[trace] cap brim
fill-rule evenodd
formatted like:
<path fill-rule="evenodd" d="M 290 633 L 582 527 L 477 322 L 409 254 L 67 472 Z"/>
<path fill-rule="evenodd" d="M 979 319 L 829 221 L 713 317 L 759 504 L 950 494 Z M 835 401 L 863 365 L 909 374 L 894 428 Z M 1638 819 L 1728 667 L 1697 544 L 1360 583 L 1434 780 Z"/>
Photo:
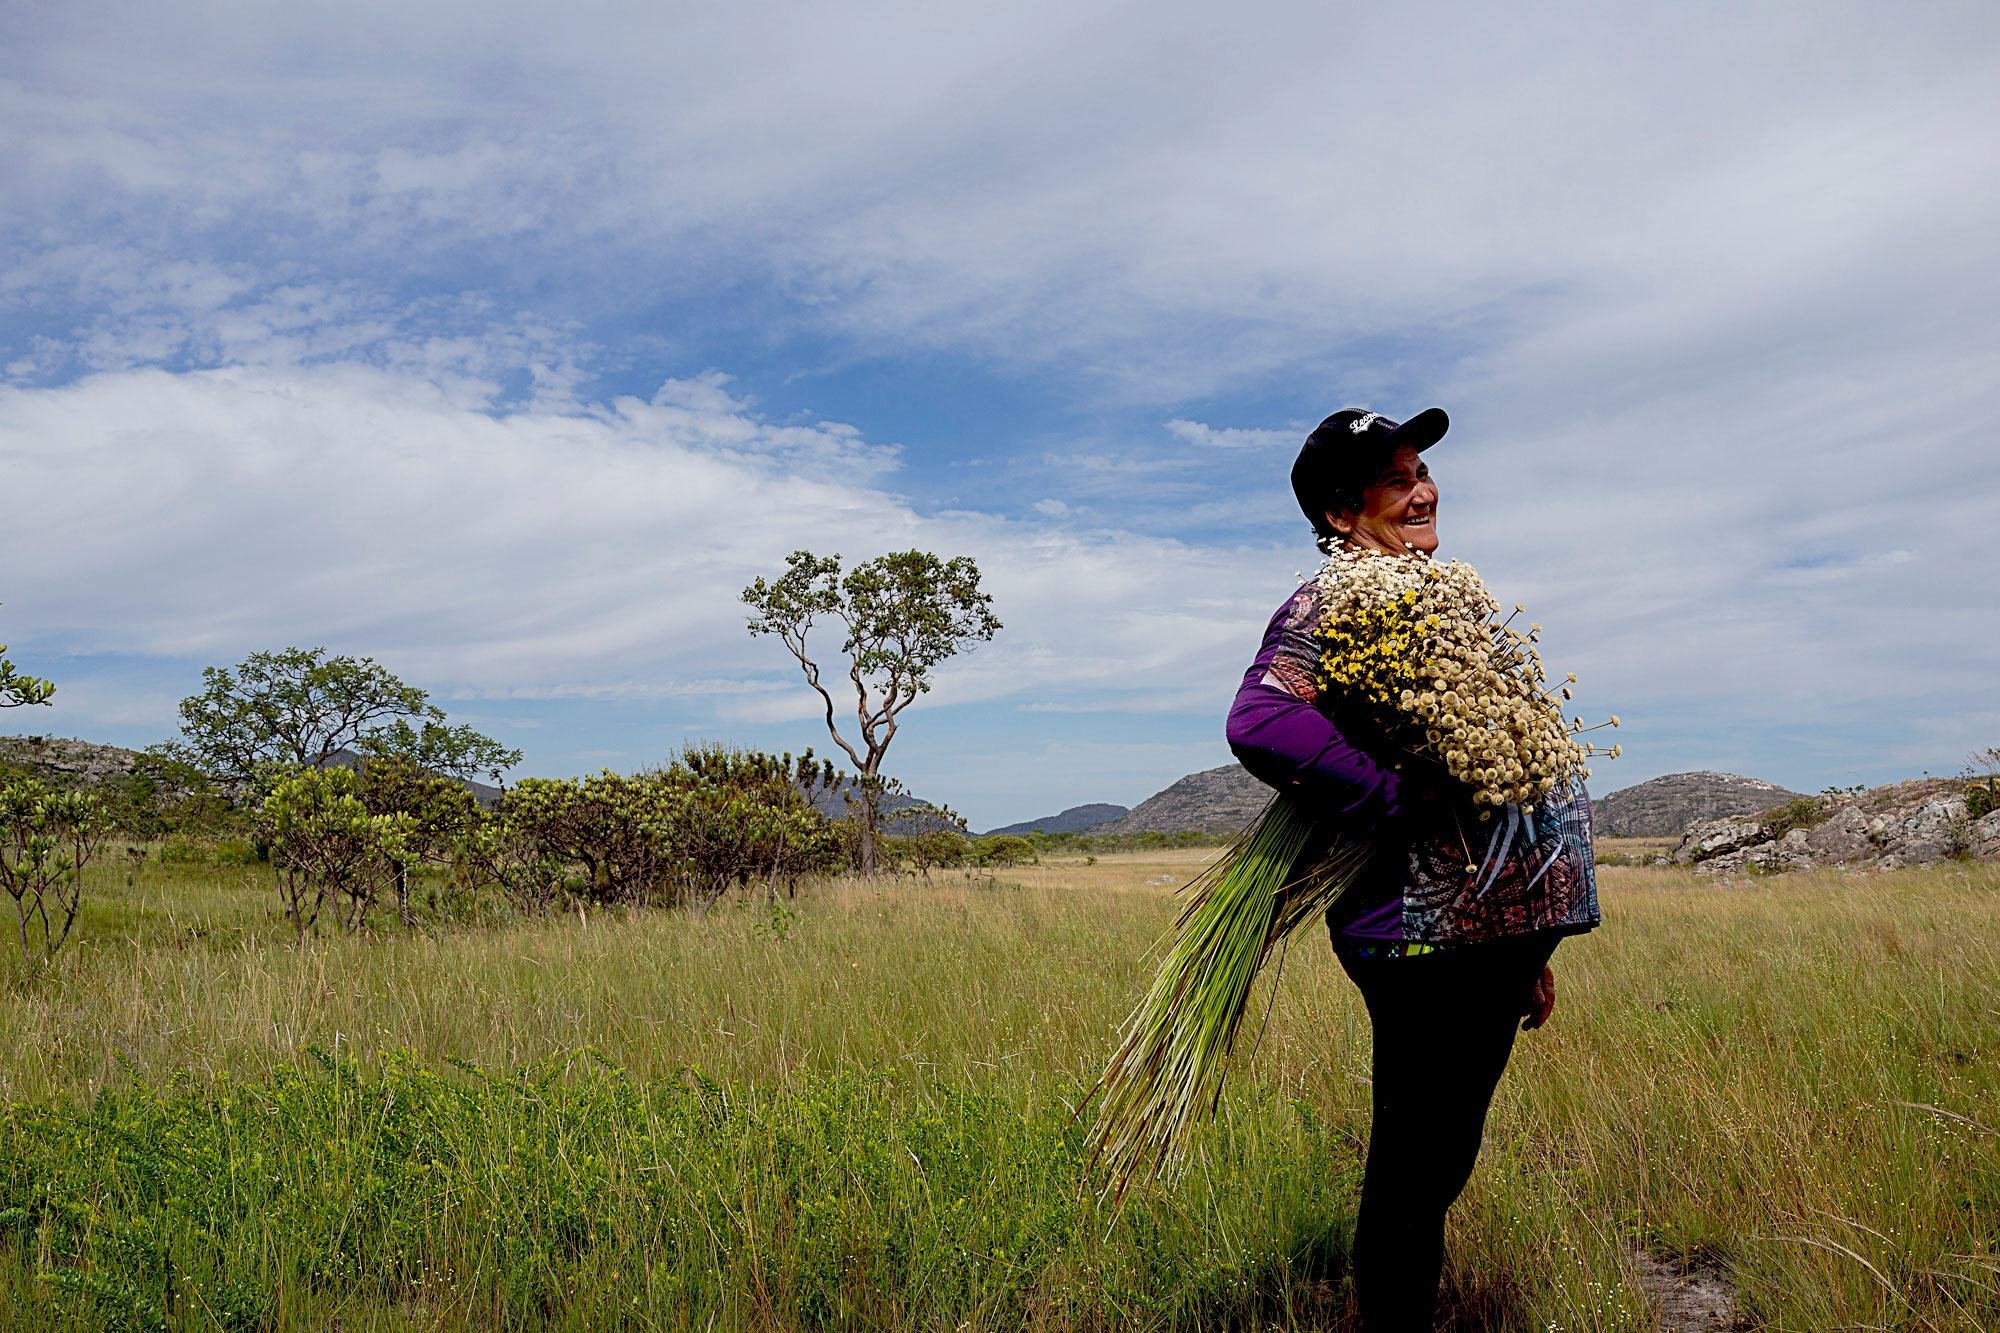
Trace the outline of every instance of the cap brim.
<path fill-rule="evenodd" d="M 1443 409 L 1433 407 L 1418 413 L 1380 440 L 1391 449 L 1408 445 L 1421 452 L 1438 442 L 1448 430 L 1450 420 Z"/>

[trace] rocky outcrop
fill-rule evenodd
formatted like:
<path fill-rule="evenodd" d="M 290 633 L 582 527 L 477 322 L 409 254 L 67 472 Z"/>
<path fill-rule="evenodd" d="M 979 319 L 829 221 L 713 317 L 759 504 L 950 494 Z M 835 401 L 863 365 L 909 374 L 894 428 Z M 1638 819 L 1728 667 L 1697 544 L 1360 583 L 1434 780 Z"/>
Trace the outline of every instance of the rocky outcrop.
<path fill-rule="evenodd" d="M 1254 820 L 1271 798 L 1273 791 L 1237 763 L 1188 775 L 1133 808 L 1127 816 L 1094 830 L 1102 833 L 1178 832 L 1191 831 L 1215 835 L 1234 835 Z"/>
<path fill-rule="evenodd" d="M 131 775 L 140 752 L 120 747 L 77 740 L 44 736 L 0 736 L 0 766 L 21 770 L 49 782 L 64 786 L 94 787 L 109 779 Z"/>
<path fill-rule="evenodd" d="M 1711 875 L 1800 870 L 1831 866 L 1891 868 L 1921 865 L 1960 856 L 2000 861 L 2000 810 L 1974 819 L 1962 782 L 1928 778 L 1855 793 L 1802 798 L 1753 818 L 1727 818 L 1703 821 L 1688 828 L 1669 859 Z"/>
<path fill-rule="evenodd" d="M 1732 774 L 1700 771 L 1667 775 L 1610 793 L 1592 803 L 1593 829 L 1599 837 L 1678 837 L 1694 823 L 1732 816 L 1754 816 L 1799 798 L 1799 794 L 1763 780 Z"/>
<path fill-rule="evenodd" d="M 1125 806 L 1105 803 L 1093 803 L 1069 808 L 1058 814 L 1012 824 L 988 831 L 984 836 L 1036 833 L 1055 834 L 1079 832 L 1097 827 L 1122 818 L 1131 812 Z"/>
<path fill-rule="evenodd" d="M 1684 851 L 1686 862 L 1705 861 L 1737 853 L 1770 840 L 1773 835 L 1769 826 L 1759 819 L 1727 817 L 1719 819 L 1698 822 L 1689 829 L 1675 852 L 1675 859 L 1680 860 Z"/>

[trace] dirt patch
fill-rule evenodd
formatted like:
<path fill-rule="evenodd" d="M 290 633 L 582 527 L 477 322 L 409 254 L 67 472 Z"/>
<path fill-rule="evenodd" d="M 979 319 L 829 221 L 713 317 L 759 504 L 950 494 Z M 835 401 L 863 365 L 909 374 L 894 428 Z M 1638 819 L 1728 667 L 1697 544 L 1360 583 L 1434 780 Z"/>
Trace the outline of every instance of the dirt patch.
<path fill-rule="evenodd" d="M 1638 1249 L 1633 1254 L 1633 1263 L 1642 1288 L 1652 1304 L 1660 1333 L 1728 1333 L 1744 1326 L 1737 1311 L 1732 1290 L 1717 1270 L 1701 1267 L 1687 1269 Z"/>

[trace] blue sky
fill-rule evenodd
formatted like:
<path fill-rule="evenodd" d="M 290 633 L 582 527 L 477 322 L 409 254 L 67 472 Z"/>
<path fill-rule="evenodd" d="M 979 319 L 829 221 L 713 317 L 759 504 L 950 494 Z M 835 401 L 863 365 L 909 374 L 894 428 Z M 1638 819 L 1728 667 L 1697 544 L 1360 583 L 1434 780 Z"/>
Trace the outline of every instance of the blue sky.
<path fill-rule="evenodd" d="M 894 742 L 889 769 L 984 827 L 1098 799 L 1132 804 L 1187 771 L 1228 761 L 1220 718 L 1269 612 L 1315 557 L 1284 480 L 1303 430 L 1336 407 L 1448 408 L 1455 426 L 1434 455 L 1444 547 L 1535 610 L 1551 662 L 1583 676 L 1585 710 L 1623 715 L 1625 752 L 1599 790 L 1694 766 L 1742 771 L 1804 789 L 1948 770 L 1999 738 L 2000 607 L 1989 552 L 2000 505 L 2000 16 L 1988 5 L 1141 6 L 201 5 L 13 10 L 0 60 L 0 570 L 0 633 L 18 664 L 60 681 L 56 707 L 0 715 L 0 727 L 138 744 L 167 737 L 203 666 L 294 643 L 374 656 L 553 775 L 658 762 L 689 738 L 826 751 L 809 696 L 776 643 L 748 638 L 736 592 L 799 546 L 858 558 L 909 545 L 978 558 L 1007 628 L 945 671 Z"/>

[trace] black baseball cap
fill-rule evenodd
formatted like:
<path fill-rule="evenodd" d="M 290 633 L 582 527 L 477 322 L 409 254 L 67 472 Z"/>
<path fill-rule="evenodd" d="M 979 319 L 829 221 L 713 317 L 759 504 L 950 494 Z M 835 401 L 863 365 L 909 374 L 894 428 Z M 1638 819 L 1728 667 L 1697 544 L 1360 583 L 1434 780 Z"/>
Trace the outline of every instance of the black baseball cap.
<path fill-rule="evenodd" d="M 1446 412 L 1433 406 L 1400 423 L 1363 408 L 1344 409 L 1325 418 L 1307 437 L 1290 472 L 1292 486 L 1302 510 L 1318 534 L 1325 535 L 1325 515 L 1333 492 L 1343 484 L 1365 479 L 1368 474 L 1400 446 L 1409 445 L 1421 453 L 1442 438 L 1450 425 Z"/>

